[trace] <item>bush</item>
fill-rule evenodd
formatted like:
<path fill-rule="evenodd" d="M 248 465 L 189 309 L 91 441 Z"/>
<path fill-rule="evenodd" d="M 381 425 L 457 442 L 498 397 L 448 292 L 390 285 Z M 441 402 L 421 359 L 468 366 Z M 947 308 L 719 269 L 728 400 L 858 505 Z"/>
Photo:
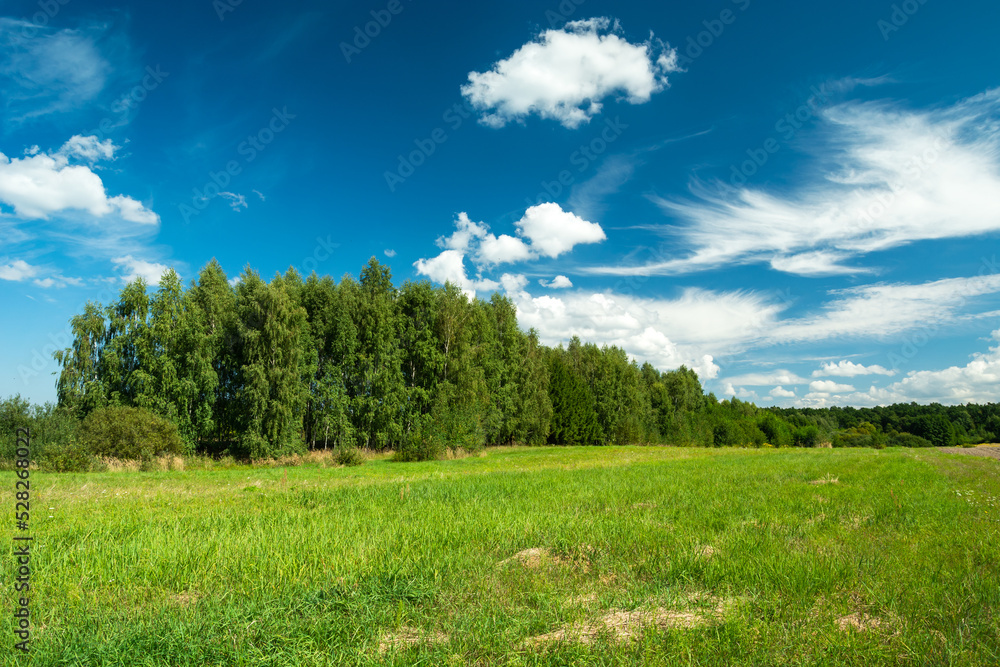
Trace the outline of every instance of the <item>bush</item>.
<path fill-rule="evenodd" d="M 819 428 L 813 425 L 808 425 L 796 429 L 793 433 L 793 441 L 795 446 L 800 447 L 815 447 L 819 443 L 820 437 Z"/>
<path fill-rule="evenodd" d="M 902 432 L 894 432 L 889 437 L 888 446 L 899 447 L 932 447 L 933 443 L 922 437 L 908 433 Z"/>
<path fill-rule="evenodd" d="M 358 448 L 353 446 L 343 446 L 338 449 L 335 459 L 339 465 L 349 466 L 359 466 L 365 463 L 365 458 Z"/>
<path fill-rule="evenodd" d="M 406 462 L 443 459 L 447 446 L 447 442 L 441 435 L 438 429 L 432 427 L 430 415 L 425 415 L 417 424 L 411 433 L 406 436 L 400 446 L 394 454 L 393 461 Z"/>
<path fill-rule="evenodd" d="M 182 455 L 185 448 L 176 425 L 146 409 L 120 406 L 113 406 L 95 410 L 85 418 L 80 428 L 80 440 L 88 454 L 127 460 L 149 461 L 155 457 L 166 454 Z"/>
<path fill-rule="evenodd" d="M 886 446 L 888 438 L 884 433 L 880 433 L 875 426 L 867 422 L 862 422 L 861 424 L 841 432 L 834 435 L 832 441 L 832 446 L 836 448 L 843 447 L 868 447 L 877 449 L 881 449 Z"/>

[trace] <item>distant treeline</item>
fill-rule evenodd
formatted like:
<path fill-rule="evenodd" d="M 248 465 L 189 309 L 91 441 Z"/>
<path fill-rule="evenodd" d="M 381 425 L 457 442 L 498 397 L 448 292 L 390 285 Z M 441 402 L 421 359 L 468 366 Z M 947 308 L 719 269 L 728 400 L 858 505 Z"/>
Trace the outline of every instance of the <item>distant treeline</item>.
<path fill-rule="evenodd" d="M 175 272 L 168 270 L 152 295 L 140 278 L 127 285 L 112 305 L 90 303 L 72 320 L 73 346 L 54 354 L 62 369 L 57 382 L 58 405 L 32 409 L 13 398 L 0 405 L 0 422 L 54 419 L 61 425 L 51 432 L 70 433 L 64 422 L 123 407 L 140 408 L 174 425 L 187 452 L 223 453 L 266 459 L 316 448 L 364 448 L 396 451 L 399 458 L 434 458 L 447 447 L 474 450 L 487 445 L 656 443 L 689 446 L 814 446 L 831 440 L 835 446 L 940 445 L 998 439 L 1000 411 L 996 405 L 958 407 L 904 405 L 873 409 L 765 409 L 734 399 L 721 401 L 704 393 L 696 373 L 684 367 L 666 372 L 631 361 L 623 349 L 571 340 L 566 348 L 541 346 L 537 332 L 520 330 L 512 301 L 501 295 L 471 300 L 453 284 L 437 287 L 425 281 L 394 286 L 389 269 L 372 258 L 358 279 L 311 276 L 304 281 L 293 269 L 266 282 L 248 268 L 233 285 L 214 259 L 186 289 Z"/>

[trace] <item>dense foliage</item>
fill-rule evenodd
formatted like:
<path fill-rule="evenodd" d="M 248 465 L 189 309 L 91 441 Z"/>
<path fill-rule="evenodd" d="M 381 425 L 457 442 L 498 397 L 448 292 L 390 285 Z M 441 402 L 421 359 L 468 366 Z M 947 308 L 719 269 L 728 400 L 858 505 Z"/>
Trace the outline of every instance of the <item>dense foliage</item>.
<path fill-rule="evenodd" d="M 57 456 L 49 443 L 60 436 L 67 462 L 50 464 L 58 470 L 73 466 L 74 457 L 110 454 L 100 439 L 140 431 L 153 441 L 144 450 L 134 441 L 117 453 L 143 459 L 162 451 L 225 453 L 257 459 L 300 453 L 308 449 L 335 449 L 344 460 L 354 460 L 356 449 L 393 450 L 398 460 L 440 458 L 448 449 L 474 451 L 488 445 L 654 443 L 687 446 L 858 446 L 863 447 L 949 445 L 999 439 L 1000 411 L 997 405 L 955 407 L 906 405 L 867 409 L 763 409 L 735 398 L 721 401 L 704 392 L 696 373 L 685 367 L 666 372 L 631 361 L 623 349 L 571 340 L 565 348 L 541 346 L 537 332 L 520 330 L 512 301 L 501 295 L 471 300 L 456 286 L 436 287 L 425 281 L 393 286 L 389 269 L 372 258 L 357 279 L 310 276 L 304 281 L 293 269 L 266 282 L 248 268 L 233 285 L 214 259 L 186 289 L 175 272 L 168 270 L 154 292 L 139 278 L 123 289 L 116 304 L 89 304 L 72 321 L 73 345 L 54 354 L 62 369 L 57 382 L 58 407 L 33 408 L 16 398 L 0 406 L 0 426 L 37 421 L 41 450 Z"/>

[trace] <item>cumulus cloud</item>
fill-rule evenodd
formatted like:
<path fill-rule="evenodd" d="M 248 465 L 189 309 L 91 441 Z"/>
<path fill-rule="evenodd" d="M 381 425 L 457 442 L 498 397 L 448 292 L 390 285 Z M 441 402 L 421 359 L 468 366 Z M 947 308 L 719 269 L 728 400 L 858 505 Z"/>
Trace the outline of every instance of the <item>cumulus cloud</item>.
<path fill-rule="evenodd" d="M 542 118 L 556 120 L 571 130 L 586 123 L 602 110 L 604 99 L 612 95 L 620 95 L 631 104 L 643 104 L 668 85 L 668 74 L 679 70 L 676 51 L 652 39 L 642 44 L 633 44 L 615 34 L 620 26 L 605 17 L 568 22 L 562 29 L 546 30 L 534 40 L 523 45 L 507 58 L 496 62 L 488 72 L 469 72 L 469 83 L 461 87 L 462 94 L 474 107 L 483 112 L 481 123 L 497 129 L 512 121 L 521 121 L 533 112 Z"/>
<path fill-rule="evenodd" d="M 554 258 L 573 249 L 576 245 L 596 243 L 606 240 L 606 235 L 598 223 L 589 222 L 570 212 L 565 211 L 556 203 L 544 203 L 528 208 L 524 216 L 515 224 L 520 235 L 530 240 L 532 250 L 543 256 Z"/>
<path fill-rule="evenodd" d="M 490 234 L 481 239 L 477 258 L 481 263 L 487 265 L 509 263 L 528 260 L 532 257 L 532 251 L 523 240 L 504 234 L 497 237 Z"/>
<path fill-rule="evenodd" d="M 769 395 L 774 398 L 794 398 L 796 395 L 794 391 L 789 390 L 785 389 L 781 386 L 777 386 L 769 392 Z"/>
<path fill-rule="evenodd" d="M 30 265 L 26 262 L 22 260 L 14 260 L 12 263 L 0 265 L 0 280 L 19 282 L 32 278 L 38 274 L 38 268 Z"/>
<path fill-rule="evenodd" d="M 122 282 L 131 282 L 137 278 L 141 278 L 149 285 L 153 285 L 158 284 L 162 276 L 170 267 L 163 264 L 137 259 L 130 255 L 114 258 L 112 262 L 118 270 L 122 272 Z"/>
<path fill-rule="evenodd" d="M 696 370 L 703 380 L 716 378 L 720 370 L 716 358 L 744 349 L 747 339 L 756 328 L 767 329 L 784 306 L 771 302 L 765 296 L 738 292 L 721 293 L 689 288 L 675 298 L 648 298 L 610 292 L 574 291 L 558 295 L 533 296 L 522 290 L 510 295 L 518 309 L 518 319 L 523 327 L 538 329 L 545 344 L 556 345 L 577 336 L 586 341 L 619 346 L 641 361 L 647 361 L 662 369 L 676 368 L 683 364 Z"/>
<path fill-rule="evenodd" d="M 57 151 L 46 153 L 39 152 L 36 147 L 28 150 L 22 158 L 11 158 L 0 152 L 0 203 L 12 207 L 15 215 L 24 219 L 47 219 L 54 214 L 75 210 L 82 210 L 97 218 L 115 214 L 126 221 L 144 225 L 156 225 L 159 221 L 158 215 L 136 200 L 124 195 L 108 196 L 101 178 L 93 169 L 93 163 L 99 160 L 113 159 L 116 148 L 109 139 L 101 142 L 92 136 L 84 137 L 75 135 Z M 82 159 L 90 164 L 73 164 L 72 159 Z"/>
<path fill-rule="evenodd" d="M 430 259 L 421 259 L 413 264 L 419 274 L 424 275 L 436 282 L 443 283 L 449 282 L 457 286 L 471 298 L 475 297 L 476 291 L 481 289 L 490 290 L 498 288 L 500 284 L 492 280 L 481 278 L 472 279 L 468 276 L 464 262 L 464 255 L 460 250 L 449 249 Z"/>
<path fill-rule="evenodd" d="M 682 274 L 731 264 L 766 263 L 776 270 L 806 276 L 869 272 L 845 263 L 853 258 L 923 240 L 965 237 L 1000 232 L 1000 89 L 995 89 L 945 108 L 913 111 L 889 102 L 847 102 L 817 112 L 821 131 L 815 137 L 815 152 L 824 156 L 802 169 L 801 184 L 785 191 L 751 187 L 737 171 L 734 183 L 694 184 L 692 200 L 653 199 L 667 215 L 680 223 L 659 227 L 678 239 L 680 250 L 640 266 L 596 266 L 591 272 L 612 275 Z"/>
<path fill-rule="evenodd" d="M 852 385 L 841 384 L 828 380 L 822 381 L 814 381 L 809 384 L 809 388 L 811 392 L 820 392 L 830 394 L 841 394 L 855 391 L 855 389 Z"/>
<path fill-rule="evenodd" d="M 848 360 L 843 360 L 839 362 L 829 362 L 825 364 L 819 369 L 813 372 L 813 377 L 821 377 L 825 376 L 840 377 L 853 377 L 871 375 L 877 375 L 892 376 L 896 374 L 895 371 L 890 370 L 878 365 L 865 366 L 861 364 L 856 364 Z"/>
<path fill-rule="evenodd" d="M 553 203 L 546 203 L 528 208 L 523 217 L 515 223 L 515 236 L 504 234 L 497 236 L 491 233 L 488 224 L 471 220 L 466 212 L 459 213 L 454 223 L 455 229 L 451 235 L 438 238 L 437 245 L 444 250 L 436 258 L 421 259 L 414 263 L 418 273 L 438 282 L 451 281 L 461 285 L 465 290 L 490 289 L 499 283 L 481 278 L 471 279 L 467 276 L 464 262 L 467 256 L 473 261 L 479 274 L 498 265 L 533 260 L 543 257 L 554 258 L 572 250 L 576 245 L 600 242 L 607 238 L 599 224 L 587 221 Z"/>
<path fill-rule="evenodd" d="M 992 332 L 990 340 L 997 344 L 984 353 L 976 353 L 966 366 L 954 366 L 941 370 L 911 371 L 905 378 L 882 389 L 871 388 L 869 395 L 883 404 L 914 401 L 925 402 L 939 402 L 945 404 L 997 402 L 997 389 L 1000 385 L 1000 330 Z"/>
<path fill-rule="evenodd" d="M 538 281 L 541 286 L 551 289 L 564 289 L 571 288 L 573 285 L 569 278 L 563 275 L 558 275 L 550 281 L 546 282 L 543 278 Z"/>

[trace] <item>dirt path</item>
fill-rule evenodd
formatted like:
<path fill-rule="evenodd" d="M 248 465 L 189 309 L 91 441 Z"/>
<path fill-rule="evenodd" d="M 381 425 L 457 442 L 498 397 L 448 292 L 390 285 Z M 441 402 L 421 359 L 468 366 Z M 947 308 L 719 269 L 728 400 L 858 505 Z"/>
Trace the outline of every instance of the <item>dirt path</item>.
<path fill-rule="evenodd" d="M 972 448 L 952 447 L 938 448 L 938 451 L 949 453 L 954 453 L 988 457 L 1000 460 L 1000 445 L 983 445 Z"/>

